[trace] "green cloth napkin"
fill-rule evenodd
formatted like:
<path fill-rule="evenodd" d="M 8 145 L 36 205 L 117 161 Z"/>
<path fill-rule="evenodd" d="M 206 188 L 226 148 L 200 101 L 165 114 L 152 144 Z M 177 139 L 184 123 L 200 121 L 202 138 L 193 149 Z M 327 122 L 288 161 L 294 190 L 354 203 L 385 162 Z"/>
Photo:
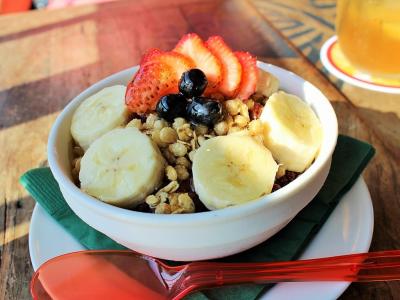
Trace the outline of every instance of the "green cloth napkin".
<path fill-rule="evenodd" d="M 331 168 L 326 182 L 315 198 L 281 231 L 265 242 L 247 251 L 219 260 L 226 262 L 258 262 L 291 260 L 297 258 L 322 226 L 344 194 L 350 189 L 375 153 L 374 148 L 368 144 L 350 137 L 340 135 L 333 156 Z M 89 226 L 76 216 L 66 203 L 49 168 L 38 168 L 26 172 L 20 179 L 21 183 L 38 203 L 61 225 L 85 247 L 89 249 L 125 249 L 125 248 Z M 189 295 L 186 299 L 195 300 L 200 300 L 204 299 L 217 300 L 227 299 L 232 300 L 250 300 L 255 299 L 267 288 L 272 285 L 260 285 L 251 284 L 245 285 L 222 287 L 207 290 Z"/>

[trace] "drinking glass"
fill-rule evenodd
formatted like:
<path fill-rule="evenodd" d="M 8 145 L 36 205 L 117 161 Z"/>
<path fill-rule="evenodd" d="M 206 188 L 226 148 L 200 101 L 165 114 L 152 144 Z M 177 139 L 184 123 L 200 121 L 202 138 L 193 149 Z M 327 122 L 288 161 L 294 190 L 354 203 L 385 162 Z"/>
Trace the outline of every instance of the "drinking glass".
<path fill-rule="evenodd" d="M 400 0 L 338 0 L 337 5 L 336 28 L 340 47 L 343 53 L 350 62 L 360 71 L 371 75 L 396 79 L 400 77 Z"/>

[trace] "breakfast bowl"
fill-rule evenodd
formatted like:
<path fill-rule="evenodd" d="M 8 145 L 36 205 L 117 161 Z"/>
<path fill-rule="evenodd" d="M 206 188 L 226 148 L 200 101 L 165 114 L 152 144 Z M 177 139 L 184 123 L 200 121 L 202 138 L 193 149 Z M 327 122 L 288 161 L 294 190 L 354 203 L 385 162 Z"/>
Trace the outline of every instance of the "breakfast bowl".
<path fill-rule="evenodd" d="M 310 105 L 321 123 L 323 132 L 322 142 L 317 156 L 312 164 L 292 182 L 274 192 L 243 204 L 210 211 L 184 214 L 152 214 L 120 208 L 103 202 L 85 193 L 75 185 L 71 173 L 72 148 L 71 123 L 74 112 L 85 99 L 106 87 L 119 84 L 126 85 L 139 67 L 134 67 L 114 74 L 96 83 L 77 96 L 65 107 L 56 120 L 50 132 L 48 143 L 48 159 L 50 168 L 68 205 L 84 222 L 124 246 L 135 251 L 159 258 L 178 261 L 189 261 L 211 259 L 228 256 L 248 249 L 268 239 L 289 223 L 292 218 L 313 199 L 323 185 L 328 174 L 338 135 L 338 127 L 335 113 L 329 101 L 315 86 L 293 73 L 278 67 L 261 62 L 256 62 L 259 68 L 272 74 L 280 80 L 280 90 L 296 95 Z"/>

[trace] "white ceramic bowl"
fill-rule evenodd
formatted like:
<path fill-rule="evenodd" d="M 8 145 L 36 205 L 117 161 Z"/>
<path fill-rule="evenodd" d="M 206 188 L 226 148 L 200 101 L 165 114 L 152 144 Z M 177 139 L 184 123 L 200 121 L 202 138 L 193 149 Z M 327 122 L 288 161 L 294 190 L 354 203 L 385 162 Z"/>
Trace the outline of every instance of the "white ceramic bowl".
<path fill-rule="evenodd" d="M 245 204 L 214 211 L 180 215 L 160 215 L 131 211 L 106 204 L 80 191 L 71 179 L 70 161 L 72 156 L 70 126 L 72 116 L 75 110 L 83 100 L 105 87 L 117 84 L 127 84 L 138 67 L 136 67 L 119 72 L 102 80 L 90 87 L 75 98 L 61 112 L 51 130 L 48 143 L 48 159 L 51 170 L 68 204 L 81 219 L 94 228 L 121 244 L 131 249 L 148 255 L 171 260 L 186 261 L 218 258 L 241 252 L 263 242 L 281 229 L 305 206 L 309 203 L 321 188 L 327 176 L 330 166 L 332 154 L 336 144 L 338 132 L 335 112 L 326 97 L 314 86 L 293 73 L 269 64 L 258 62 L 259 67 L 275 75 L 280 81 L 280 89 L 296 95 L 311 105 L 321 121 L 324 132 L 324 137 L 319 154 L 314 163 L 293 182 L 273 193 Z"/>

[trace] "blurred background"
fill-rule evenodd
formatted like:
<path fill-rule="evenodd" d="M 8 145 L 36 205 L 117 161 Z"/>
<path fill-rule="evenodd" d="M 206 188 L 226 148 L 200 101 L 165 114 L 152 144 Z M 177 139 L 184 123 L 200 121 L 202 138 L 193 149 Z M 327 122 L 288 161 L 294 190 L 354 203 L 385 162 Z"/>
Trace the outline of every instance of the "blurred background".
<path fill-rule="evenodd" d="M 41 9 L 45 8 L 47 9 L 60 8 L 68 6 L 80 5 L 85 4 L 105 2 L 115 1 L 117 0 L 0 0 L 0 14 L 6 14 L 16 12 L 20 12 L 29 10 L 34 9 Z"/>

